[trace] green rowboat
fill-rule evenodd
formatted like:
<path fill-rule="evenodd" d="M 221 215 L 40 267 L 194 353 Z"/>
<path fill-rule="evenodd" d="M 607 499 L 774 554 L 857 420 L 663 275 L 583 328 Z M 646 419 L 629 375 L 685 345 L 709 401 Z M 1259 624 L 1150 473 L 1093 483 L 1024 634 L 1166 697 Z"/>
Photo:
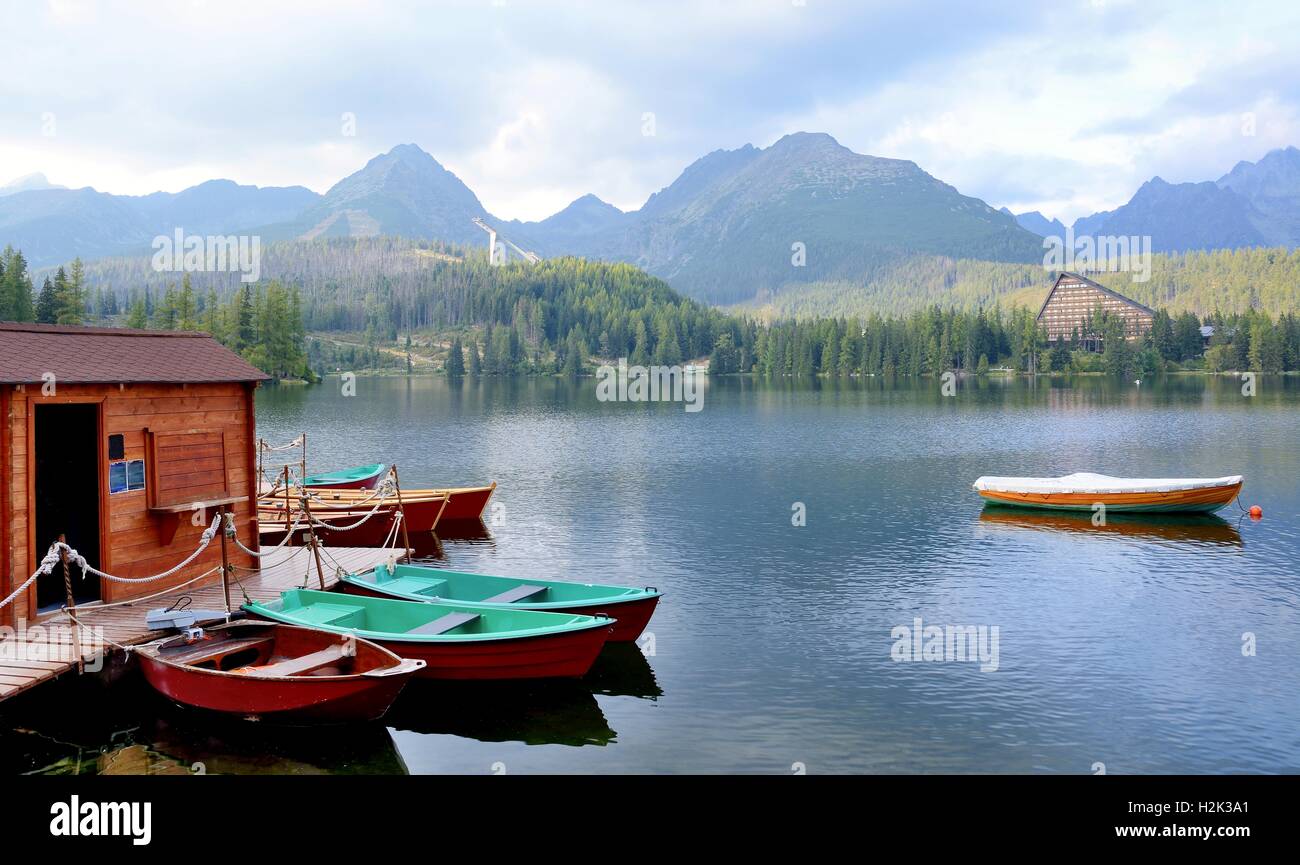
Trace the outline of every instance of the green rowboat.
<path fill-rule="evenodd" d="M 312 475 L 303 479 L 303 485 L 307 487 L 342 489 L 373 489 L 381 482 L 388 466 L 382 463 L 355 467 L 334 472 Z"/>
<path fill-rule="evenodd" d="M 372 570 L 341 576 L 341 588 L 346 592 L 373 597 L 387 597 L 419 602 L 445 602 L 477 607 L 521 609 L 554 612 L 607 615 L 617 620 L 611 642 L 635 640 L 647 624 L 661 595 L 655 588 L 635 588 L 544 579 L 508 577 L 451 571 L 416 565 L 399 564 L 394 567 L 382 564 Z"/>
<path fill-rule="evenodd" d="M 587 672 L 609 636 L 613 621 L 605 617 L 442 603 L 425 603 L 300 589 L 284 592 L 279 600 L 247 603 L 242 608 L 257 617 L 344 634 L 351 634 L 380 644 L 402 657 L 424 660 L 427 667 L 416 676 L 461 679 L 500 679 L 581 676 Z"/>

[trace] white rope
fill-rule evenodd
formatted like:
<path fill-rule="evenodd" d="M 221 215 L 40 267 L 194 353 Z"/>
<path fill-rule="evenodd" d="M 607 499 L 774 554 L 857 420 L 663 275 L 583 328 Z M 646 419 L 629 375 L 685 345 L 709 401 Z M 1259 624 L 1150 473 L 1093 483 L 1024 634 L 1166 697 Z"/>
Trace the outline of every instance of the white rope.
<path fill-rule="evenodd" d="M 52 573 L 53 567 L 60 561 L 57 544 L 52 545 L 36 571 L 27 580 L 0 603 L 0 610 L 12 603 L 34 582 L 43 574 Z"/>
<path fill-rule="evenodd" d="M 303 443 L 301 435 L 289 443 L 279 446 L 273 446 L 263 440 L 259 442 L 261 450 L 266 451 L 285 451 L 301 447 Z"/>
<path fill-rule="evenodd" d="M 92 573 L 102 578 L 121 583 L 145 583 L 152 582 L 172 576 L 186 567 L 201 555 L 216 535 L 220 522 L 220 513 L 213 518 L 212 524 L 201 535 L 199 546 L 186 559 L 164 572 L 150 577 L 129 578 L 112 575 L 90 566 L 83 556 L 65 543 L 59 542 L 52 546 L 53 552 L 61 549 L 67 552 L 68 559 L 79 566 L 86 573 Z"/>
<path fill-rule="evenodd" d="M 61 541 L 52 544 L 37 570 L 21 585 L 0 603 L 0 610 L 9 605 L 43 574 L 51 574 L 54 566 L 60 562 L 60 552 L 66 552 L 68 560 L 82 568 L 83 574 L 92 573 L 109 580 L 126 583 L 139 583 L 152 582 L 173 575 L 194 561 L 207 547 L 216 533 L 220 518 L 219 514 L 204 532 L 201 538 L 199 547 L 182 562 L 165 572 L 152 577 L 138 578 L 127 578 L 111 575 L 90 566 L 83 556 L 67 544 Z"/>
<path fill-rule="evenodd" d="M 357 508 L 378 498 L 385 500 L 395 495 L 395 486 L 390 477 L 384 480 L 381 485 L 364 498 L 344 500 L 338 499 L 325 500 L 320 494 L 302 486 L 300 482 L 294 482 L 300 497 L 306 497 L 327 507 L 337 508 L 341 503 L 351 508 Z"/>
<path fill-rule="evenodd" d="M 297 518 L 287 531 L 281 541 L 274 546 L 264 551 L 255 551 L 242 544 L 238 537 L 234 523 L 234 514 L 227 512 L 226 519 L 225 534 L 235 545 L 239 550 L 251 556 L 260 558 L 268 556 L 284 547 L 291 540 L 293 533 L 301 528 L 302 524 Z"/>
<path fill-rule="evenodd" d="M 374 516 L 385 503 L 382 499 L 375 503 L 369 513 L 368 513 L 355 523 L 347 526 L 339 526 L 318 519 L 314 514 L 310 516 L 311 524 L 317 527 L 339 532 L 344 532 L 352 530 L 362 525 Z"/>
<path fill-rule="evenodd" d="M 152 600 L 156 598 L 177 592 L 194 583 L 220 572 L 219 566 L 202 573 L 195 577 L 180 584 L 166 588 L 152 594 L 111 603 L 98 603 L 94 606 L 77 608 L 81 614 L 96 612 L 121 606 L 130 606 Z M 67 606 L 62 608 L 67 613 Z"/>

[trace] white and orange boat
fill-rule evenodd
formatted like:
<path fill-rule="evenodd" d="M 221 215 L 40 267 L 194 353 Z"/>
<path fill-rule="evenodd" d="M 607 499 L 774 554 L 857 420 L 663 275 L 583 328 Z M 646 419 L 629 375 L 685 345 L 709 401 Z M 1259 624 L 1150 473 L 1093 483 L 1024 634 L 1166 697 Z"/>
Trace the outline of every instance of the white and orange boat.
<path fill-rule="evenodd" d="M 1231 503 L 1239 494 L 1244 480 L 1240 475 L 1212 478 L 1121 478 L 1092 473 L 1075 473 L 1057 478 L 1007 477 L 984 476 L 976 480 L 972 486 L 988 503 L 1024 508 L 1090 511 L 1102 503 L 1109 510 L 1120 512 L 1213 512 Z"/>

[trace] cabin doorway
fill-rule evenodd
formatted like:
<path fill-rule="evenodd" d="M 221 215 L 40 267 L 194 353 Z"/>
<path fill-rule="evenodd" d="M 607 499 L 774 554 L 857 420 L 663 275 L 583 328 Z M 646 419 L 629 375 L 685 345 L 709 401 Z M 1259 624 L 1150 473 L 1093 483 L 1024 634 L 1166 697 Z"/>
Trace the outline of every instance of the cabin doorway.
<path fill-rule="evenodd" d="M 67 543 L 81 554 L 92 567 L 100 568 L 100 477 L 98 404 L 34 404 L 34 479 L 36 556 L 39 562 L 60 534 L 65 535 Z M 43 575 L 37 579 L 37 606 L 40 613 L 57 609 L 67 602 L 62 568 L 56 567 L 52 573 Z M 100 579 L 92 574 L 83 575 L 79 567 L 72 563 L 69 568 L 75 602 L 80 604 L 101 599 Z"/>

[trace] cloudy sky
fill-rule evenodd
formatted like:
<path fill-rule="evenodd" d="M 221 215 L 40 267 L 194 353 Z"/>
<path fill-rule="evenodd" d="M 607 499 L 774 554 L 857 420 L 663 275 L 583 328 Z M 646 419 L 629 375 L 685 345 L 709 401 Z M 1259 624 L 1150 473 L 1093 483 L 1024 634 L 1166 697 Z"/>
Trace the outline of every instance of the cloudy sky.
<path fill-rule="evenodd" d="M 130 194 L 179 189 L 217 176 L 260 185 L 304 185 L 320 192 L 399 142 L 415 142 L 462 178 L 498 217 L 540 219 L 588 191 L 630 210 L 706 152 L 751 143 L 765 147 L 789 131 L 824 131 L 857 152 L 911 159 L 935 176 L 993 204 L 1070 219 L 1122 203 L 1151 175 L 1177 181 L 1215 179 L 1239 161 L 1300 141 L 1300 4 L 1278 0 L 1235 0 L 1231 3 L 1094 0 L 1016 2 L 768 0 L 604 2 L 504 0 L 413 2 L 306 0 L 135 0 L 0 0 L 0 182 L 38 170 L 56 183 Z"/>

